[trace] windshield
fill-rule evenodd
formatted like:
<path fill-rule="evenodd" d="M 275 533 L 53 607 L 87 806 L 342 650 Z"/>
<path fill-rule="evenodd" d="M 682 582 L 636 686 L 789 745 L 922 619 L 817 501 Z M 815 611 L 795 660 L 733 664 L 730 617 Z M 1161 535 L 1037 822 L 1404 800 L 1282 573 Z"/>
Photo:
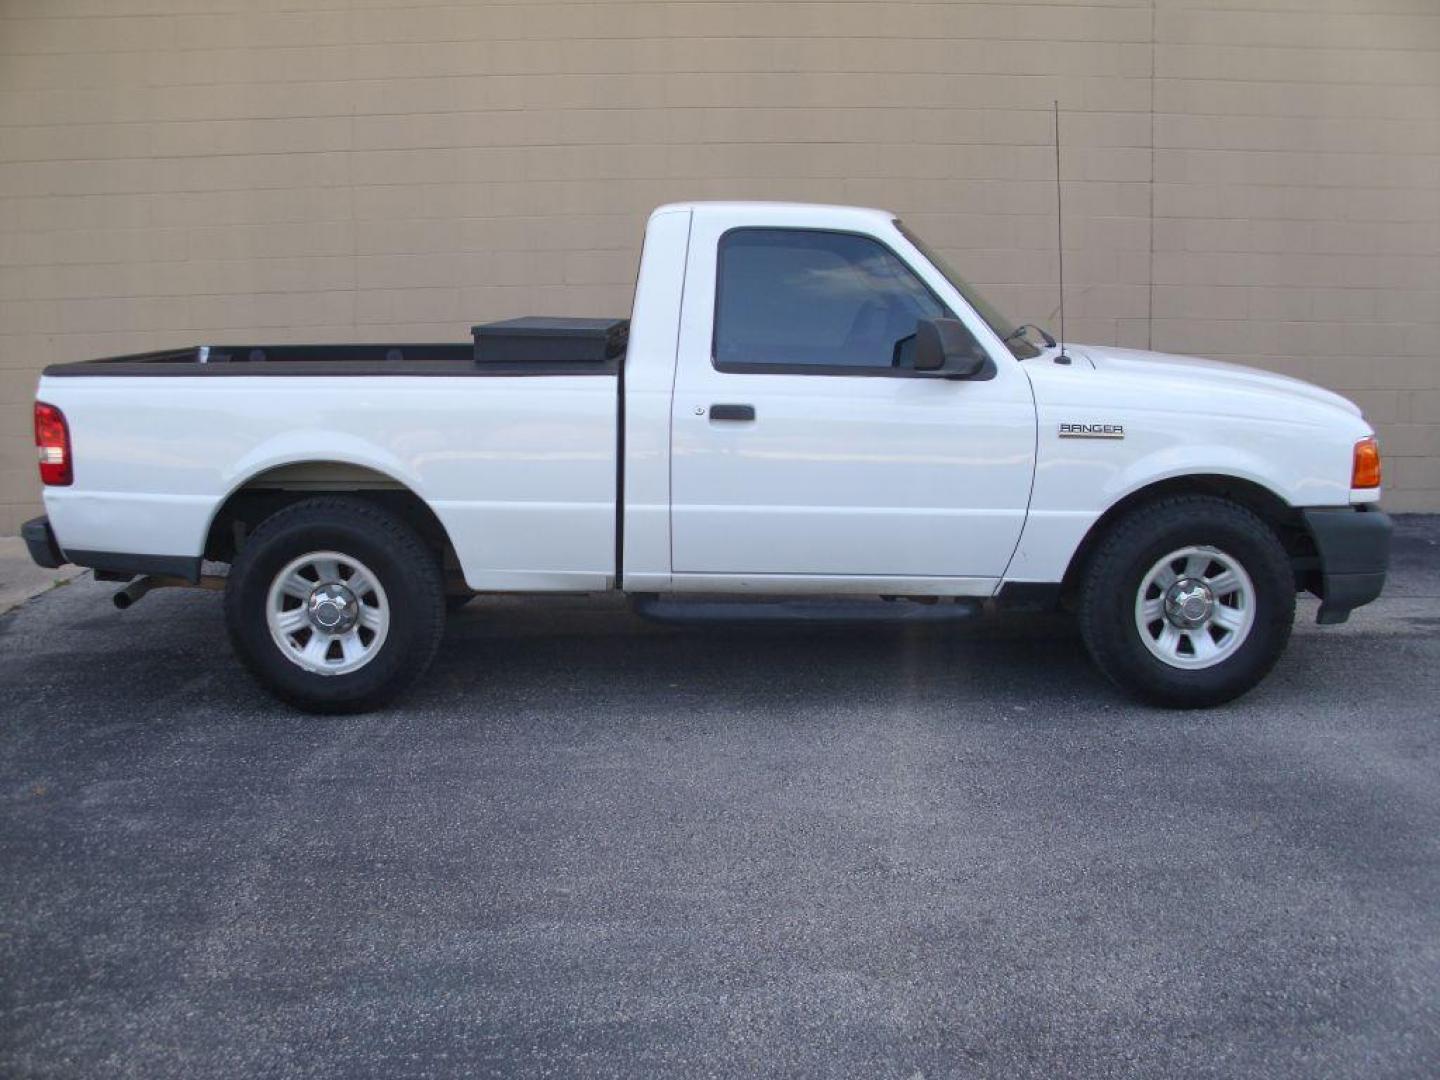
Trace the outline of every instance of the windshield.
<path fill-rule="evenodd" d="M 1006 345 L 1017 359 L 1028 359 L 1040 355 L 1040 350 L 1025 339 L 1016 324 L 996 308 L 971 284 L 962 277 L 948 262 L 897 219 L 894 223 L 899 230 L 947 280 L 965 299 L 976 312 Z"/>

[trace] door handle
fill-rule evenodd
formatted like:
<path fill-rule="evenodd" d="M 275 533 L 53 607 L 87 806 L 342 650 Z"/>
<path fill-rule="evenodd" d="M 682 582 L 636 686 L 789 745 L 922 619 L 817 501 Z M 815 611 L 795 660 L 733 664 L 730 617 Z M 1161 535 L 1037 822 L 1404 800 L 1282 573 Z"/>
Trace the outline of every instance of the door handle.
<path fill-rule="evenodd" d="M 712 404 L 709 410 L 709 418 L 713 421 L 754 421 L 756 417 L 755 409 L 752 405 L 744 404 Z"/>

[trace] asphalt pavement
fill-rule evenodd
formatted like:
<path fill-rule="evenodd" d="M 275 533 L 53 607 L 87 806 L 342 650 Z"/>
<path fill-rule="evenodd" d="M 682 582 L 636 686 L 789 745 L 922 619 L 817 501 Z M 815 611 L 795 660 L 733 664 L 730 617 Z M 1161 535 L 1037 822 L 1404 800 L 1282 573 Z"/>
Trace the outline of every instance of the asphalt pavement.
<path fill-rule="evenodd" d="M 372 716 L 314 719 L 277 706 L 248 680 L 228 651 L 217 594 L 164 589 L 122 614 L 88 575 L 27 602 L 0 622 L 0 1076 L 15 1077 L 789 1076 L 931 1078 L 957 1076 L 1388 1077 L 1440 1075 L 1440 518 L 1403 518 L 1387 596 L 1340 627 L 1316 628 L 1306 600 L 1290 650 L 1269 680 L 1238 704 L 1186 715 L 1140 707 L 1117 695 L 1090 667 L 1068 620 L 1012 617 L 949 627 L 674 629 L 643 624 L 616 601 L 479 599 L 454 618 L 434 672 L 407 700 Z"/>

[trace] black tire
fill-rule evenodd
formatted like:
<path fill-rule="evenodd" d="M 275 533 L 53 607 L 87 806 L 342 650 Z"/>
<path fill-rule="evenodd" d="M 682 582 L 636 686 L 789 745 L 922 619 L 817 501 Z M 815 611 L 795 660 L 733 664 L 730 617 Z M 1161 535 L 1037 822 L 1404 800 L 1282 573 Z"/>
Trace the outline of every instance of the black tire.
<path fill-rule="evenodd" d="M 1288 557 L 1273 529 L 1251 511 L 1227 500 L 1208 496 L 1176 496 L 1142 507 L 1117 522 L 1099 543 L 1083 575 L 1079 599 L 1079 621 L 1083 639 L 1096 665 L 1115 685 L 1149 703 L 1172 708 L 1202 708 L 1227 702 L 1247 692 L 1269 673 L 1286 646 L 1293 625 L 1296 597 L 1294 574 Z M 1190 546 L 1214 547 L 1239 563 L 1254 586 L 1254 619 L 1247 634 L 1227 657 L 1210 667 L 1191 669 L 1173 666 L 1156 656 L 1142 640 L 1136 612 L 1136 597 L 1149 570 L 1168 554 Z"/>
<path fill-rule="evenodd" d="M 226 622 L 233 648 L 246 668 L 271 694 L 304 711 L 315 713 L 352 713 L 376 708 L 406 689 L 424 673 L 438 649 L 445 623 L 445 598 L 439 559 L 404 521 L 363 499 L 338 496 L 309 498 L 280 510 L 259 524 L 231 566 L 225 594 Z M 334 551 L 361 561 L 378 579 L 388 599 L 389 626 L 373 657 L 356 670 L 332 676 L 309 671 L 287 657 L 270 632 L 266 613 L 272 581 L 293 560 L 313 551 Z"/>

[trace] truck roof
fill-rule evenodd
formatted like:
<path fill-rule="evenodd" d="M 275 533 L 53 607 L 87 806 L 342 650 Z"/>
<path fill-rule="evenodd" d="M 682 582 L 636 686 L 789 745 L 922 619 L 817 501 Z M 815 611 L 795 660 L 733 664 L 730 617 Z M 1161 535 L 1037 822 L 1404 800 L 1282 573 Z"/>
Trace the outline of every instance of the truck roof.
<path fill-rule="evenodd" d="M 833 204 L 752 200 L 697 200 L 664 204 L 654 209 L 652 216 L 669 213 L 702 210 L 742 213 L 760 211 L 767 212 L 785 210 L 798 212 L 807 216 L 889 223 L 897 216 L 889 210 Z"/>

